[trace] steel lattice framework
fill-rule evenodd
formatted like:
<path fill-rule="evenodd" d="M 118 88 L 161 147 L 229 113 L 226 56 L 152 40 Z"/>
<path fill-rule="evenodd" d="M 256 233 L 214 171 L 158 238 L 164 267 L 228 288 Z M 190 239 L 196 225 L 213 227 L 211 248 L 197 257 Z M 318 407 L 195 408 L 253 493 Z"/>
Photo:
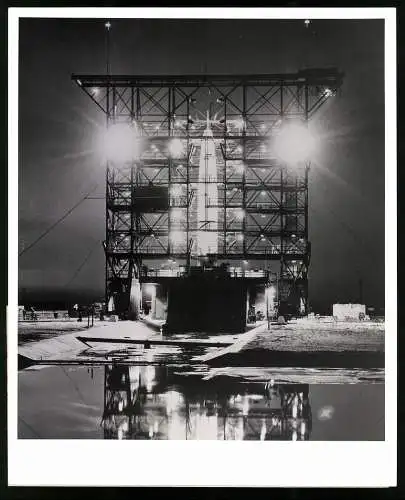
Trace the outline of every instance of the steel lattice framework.
<path fill-rule="evenodd" d="M 195 202 L 198 183 L 199 156 L 208 111 L 216 147 L 218 195 L 216 199 L 218 210 L 218 252 L 214 257 L 216 262 L 250 260 L 261 261 L 264 270 L 266 261 L 280 261 L 279 301 L 288 301 L 291 296 L 299 297 L 302 308 L 307 311 L 307 276 L 310 259 L 310 243 L 308 239 L 308 162 L 293 168 L 275 157 L 270 139 L 286 120 L 301 120 L 306 123 L 330 96 L 340 88 L 344 76 L 335 69 L 314 69 L 291 74 L 261 75 L 130 76 L 124 75 L 71 75 L 73 79 L 107 117 L 107 126 L 122 122 L 136 125 L 139 137 L 137 155 L 129 161 L 107 160 L 106 179 L 106 295 L 107 301 L 115 286 L 129 294 L 132 276 L 142 277 L 142 267 L 148 277 L 148 263 L 154 259 L 183 261 L 185 266 L 169 272 L 186 272 L 193 263 L 198 227 Z M 138 207 L 135 188 L 164 188 L 168 201 L 167 207 Z M 174 138 L 181 144 L 180 153 L 172 155 L 169 144 Z M 181 235 L 173 240 L 172 234 Z"/>

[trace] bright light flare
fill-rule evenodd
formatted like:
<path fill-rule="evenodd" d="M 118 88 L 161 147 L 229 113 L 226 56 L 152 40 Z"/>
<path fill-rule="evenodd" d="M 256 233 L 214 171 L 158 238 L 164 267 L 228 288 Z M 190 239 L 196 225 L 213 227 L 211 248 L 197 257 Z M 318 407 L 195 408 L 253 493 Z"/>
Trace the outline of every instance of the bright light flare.
<path fill-rule="evenodd" d="M 326 405 L 319 409 L 318 414 L 317 416 L 320 421 L 324 421 L 332 419 L 334 412 L 334 407 L 330 405 Z"/>
<path fill-rule="evenodd" d="M 315 145 L 315 139 L 306 126 L 302 124 L 293 123 L 283 126 L 275 138 L 274 149 L 275 154 L 282 160 L 291 164 L 295 164 L 299 162 L 308 160 L 314 149 Z"/>
<path fill-rule="evenodd" d="M 170 142 L 169 149 L 170 155 L 175 158 L 178 158 L 182 156 L 184 151 L 183 144 L 183 143 L 180 139 L 176 138 Z"/>
<path fill-rule="evenodd" d="M 107 158 L 114 161 L 129 161 L 138 158 L 141 152 L 141 146 L 137 128 L 135 125 L 128 123 L 116 123 L 107 128 L 104 138 L 103 136 L 103 148 Z"/>

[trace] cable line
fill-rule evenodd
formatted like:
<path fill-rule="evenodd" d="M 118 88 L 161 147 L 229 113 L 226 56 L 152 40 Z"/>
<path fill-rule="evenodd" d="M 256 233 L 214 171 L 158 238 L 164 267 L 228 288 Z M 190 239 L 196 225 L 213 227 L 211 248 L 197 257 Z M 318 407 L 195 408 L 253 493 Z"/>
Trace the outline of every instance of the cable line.
<path fill-rule="evenodd" d="M 92 247 L 88 253 L 85 258 L 76 270 L 69 281 L 66 283 L 65 287 L 69 286 L 74 280 L 80 272 L 87 262 L 96 248 L 98 247 L 99 243 L 99 241 L 97 241 L 95 245 Z"/>
<path fill-rule="evenodd" d="M 37 238 L 30 244 L 20 252 L 19 251 L 19 256 L 21 256 L 33 247 L 48 234 L 61 222 L 67 218 L 71 213 L 97 189 L 98 184 L 90 191 L 78 202 L 53 224 L 47 229 Z"/>

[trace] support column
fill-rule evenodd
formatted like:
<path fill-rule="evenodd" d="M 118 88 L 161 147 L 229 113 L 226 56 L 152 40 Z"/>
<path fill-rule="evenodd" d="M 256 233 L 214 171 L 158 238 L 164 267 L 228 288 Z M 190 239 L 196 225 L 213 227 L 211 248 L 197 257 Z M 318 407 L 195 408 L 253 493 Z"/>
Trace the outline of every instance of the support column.
<path fill-rule="evenodd" d="M 168 303 L 166 286 L 158 285 L 155 288 L 154 298 L 152 295 L 153 304 L 152 315 L 153 319 L 158 319 L 165 320 L 167 315 L 167 303 Z"/>
<path fill-rule="evenodd" d="M 130 292 L 129 311 L 129 320 L 138 320 L 140 315 L 141 307 L 141 289 L 139 279 L 134 277 L 132 280 Z"/>

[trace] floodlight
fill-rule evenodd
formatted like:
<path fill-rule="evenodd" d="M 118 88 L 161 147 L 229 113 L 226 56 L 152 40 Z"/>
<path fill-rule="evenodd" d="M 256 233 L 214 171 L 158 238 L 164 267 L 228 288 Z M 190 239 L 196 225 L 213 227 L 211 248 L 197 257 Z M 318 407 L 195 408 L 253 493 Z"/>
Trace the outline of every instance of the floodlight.
<path fill-rule="evenodd" d="M 313 151 L 315 143 L 315 139 L 304 124 L 294 123 L 283 125 L 278 134 L 276 135 L 274 145 L 274 152 L 280 159 L 288 163 L 293 164 L 307 160 Z"/>
<path fill-rule="evenodd" d="M 179 157 L 182 155 L 183 151 L 183 144 L 181 140 L 177 138 L 176 138 L 172 140 L 169 146 L 169 149 L 171 156 L 175 157 Z"/>
<path fill-rule="evenodd" d="M 104 143 L 104 147 L 106 151 L 107 158 L 116 161 L 127 161 L 139 157 L 140 153 L 140 143 L 136 125 L 129 123 L 117 123 L 109 126 L 106 133 Z"/>

